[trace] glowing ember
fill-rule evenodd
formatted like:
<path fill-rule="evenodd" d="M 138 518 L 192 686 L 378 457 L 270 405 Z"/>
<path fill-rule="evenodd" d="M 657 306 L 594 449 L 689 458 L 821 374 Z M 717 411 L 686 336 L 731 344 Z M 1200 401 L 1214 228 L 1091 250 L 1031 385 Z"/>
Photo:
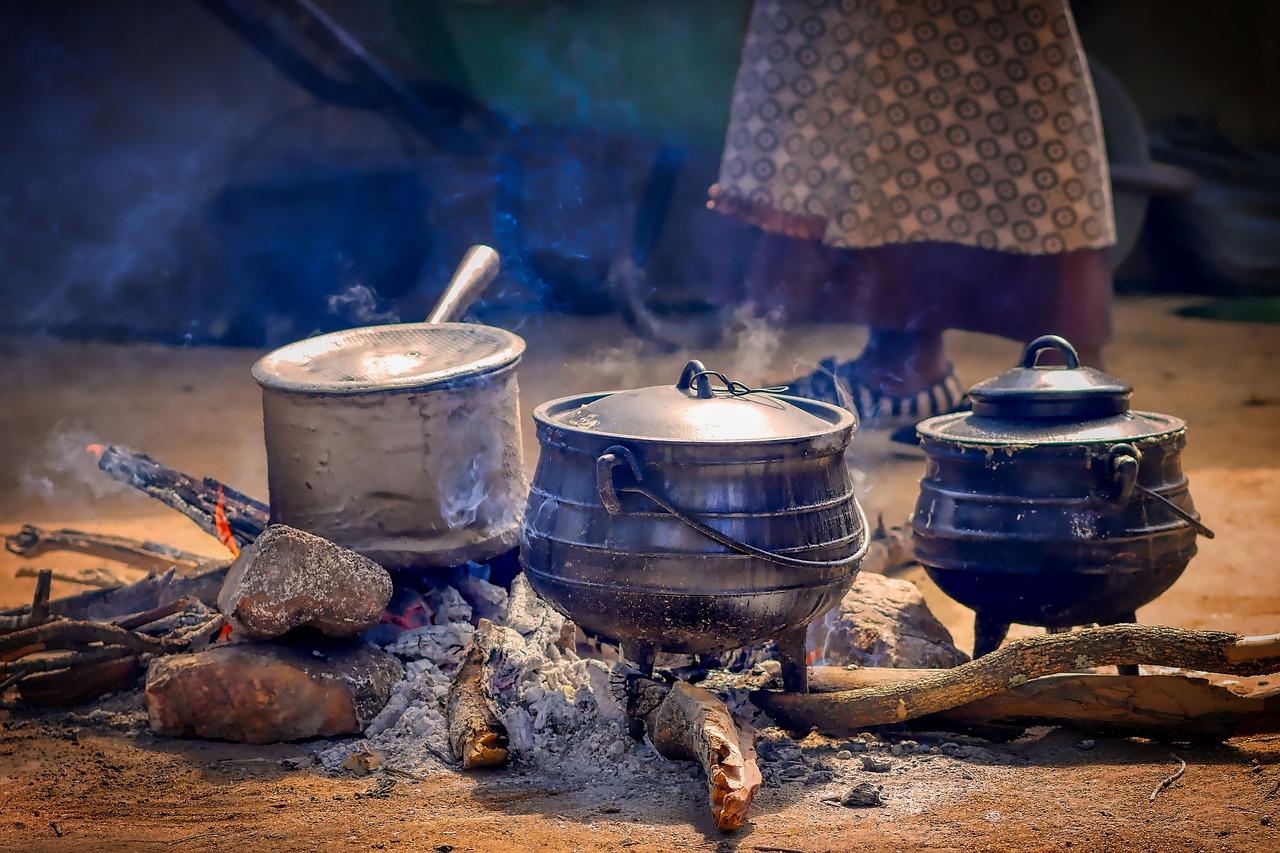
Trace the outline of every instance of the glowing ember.
<path fill-rule="evenodd" d="M 219 484 L 218 491 L 218 496 L 215 508 L 215 524 L 219 541 L 231 552 L 234 557 L 238 557 L 240 551 L 226 516 L 223 489 Z"/>
<path fill-rule="evenodd" d="M 86 446 L 86 450 L 95 456 L 96 460 L 100 461 L 105 450 L 105 446 L 100 444 L 90 444 Z"/>

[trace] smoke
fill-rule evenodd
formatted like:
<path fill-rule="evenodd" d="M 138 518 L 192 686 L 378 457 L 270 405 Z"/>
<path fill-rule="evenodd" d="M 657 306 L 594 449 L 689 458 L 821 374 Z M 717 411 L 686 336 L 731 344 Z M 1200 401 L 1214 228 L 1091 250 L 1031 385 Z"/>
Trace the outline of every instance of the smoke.
<path fill-rule="evenodd" d="M 101 438 L 79 427 L 66 428 L 60 422 L 47 441 L 38 459 L 27 462 L 19 472 L 18 483 L 22 496 L 29 499 L 57 500 L 60 505 L 75 504 L 77 498 L 90 496 L 95 499 L 124 493 L 135 494 L 129 486 L 110 477 L 99 469 L 94 454 L 87 450 L 87 446 Z"/>
<path fill-rule="evenodd" d="M 780 378 L 771 374 L 775 360 L 782 344 L 781 322 L 783 317 L 778 307 L 761 316 L 756 305 L 746 304 L 737 308 L 727 322 L 726 342 L 732 352 L 727 362 L 732 365 L 731 378 L 753 386 L 773 384 Z"/>
<path fill-rule="evenodd" d="M 330 295 L 327 300 L 327 306 L 329 313 L 339 316 L 349 322 L 360 325 L 375 325 L 400 323 L 400 318 L 396 312 L 381 310 L 383 306 L 375 291 L 363 284 L 357 283 L 341 293 Z"/>

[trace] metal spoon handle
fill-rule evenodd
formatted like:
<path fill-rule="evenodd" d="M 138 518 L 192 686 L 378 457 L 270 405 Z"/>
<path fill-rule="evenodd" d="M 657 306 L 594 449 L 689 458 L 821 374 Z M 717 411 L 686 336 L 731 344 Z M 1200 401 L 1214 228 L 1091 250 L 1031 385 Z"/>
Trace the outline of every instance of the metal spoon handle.
<path fill-rule="evenodd" d="M 474 245 L 467 251 L 454 273 L 448 285 L 426 320 L 428 324 L 451 322 L 460 318 L 472 303 L 496 276 L 500 267 L 500 257 L 494 249 L 483 245 Z"/>

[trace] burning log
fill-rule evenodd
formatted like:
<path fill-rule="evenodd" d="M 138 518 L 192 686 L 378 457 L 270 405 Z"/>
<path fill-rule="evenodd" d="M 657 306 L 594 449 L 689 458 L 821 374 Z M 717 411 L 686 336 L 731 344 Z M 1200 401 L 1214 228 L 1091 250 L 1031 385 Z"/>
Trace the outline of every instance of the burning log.
<path fill-rule="evenodd" d="M 491 693 L 492 669 L 495 657 L 499 652 L 497 633 L 491 621 L 481 618 L 466 648 L 462 661 L 453 678 L 446 706 L 448 738 L 455 759 L 461 761 L 463 769 L 499 766 L 505 763 L 508 757 L 506 729 L 498 718 Z"/>
<path fill-rule="evenodd" d="M 208 533 L 221 539 L 219 527 L 219 505 L 224 508 L 226 522 L 237 545 L 244 545 L 254 540 L 269 524 L 269 510 L 267 506 L 208 477 L 199 480 L 163 465 L 143 454 L 113 445 L 91 445 L 89 449 L 98 454 L 98 467 L 114 478 L 144 492 L 189 517 Z"/>
<path fill-rule="evenodd" d="M 842 736 L 867 727 L 904 722 L 955 708 L 1022 686 L 1039 677 L 1107 665 L 1161 665 L 1222 674 L 1253 675 L 1280 671 L 1280 635 L 1246 638 L 1234 634 L 1131 624 L 1123 624 L 1063 634 L 1044 635 L 1017 640 L 992 653 L 950 670 L 940 670 L 908 680 L 825 694 L 792 694 L 770 691 L 755 691 L 751 700 L 785 726 L 803 730 L 815 725 L 826 734 Z"/>
<path fill-rule="evenodd" d="M 986 736 L 1015 736 L 1030 726 L 1061 725 L 1100 735 L 1149 737 L 1155 739 L 1223 739 L 1239 734 L 1255 734 L 1280 731 L 1280 689 L 1243 696 L 1203 678 L 1173 675 L 1120 676 L 1087 674 L 1066 674 L 1037 678 L 1010 690 L 910 721 L 913 729 L 972 732 Z M 810 668 L 810 689 L 816 694 L 865 689 L 916 680 L 936 674 L 936 670 L 824 667 Z M 831 715 L 823 713 L 820 720 L 794 719 L 788 723 L 806 731 L 812 724 L 823 730 Z"/>
<path fill-rule="evenodd" d="M 123 563 L 146 571 L 150 574 L 157 574 L 175 566 L 181 573 L 193 571 L 208 559 L 198 555 L 150 542 L 143 542 L 119 536 L 91 533 L 68 529 L 47 530 L 31 525 L 25 525 L 18 533 L 6 536 L 5 546 L 8 551 L 19 556 L 30 558 L 56 551 L 71 551 Z"/>
<path fill-rule="evenodd" d="M 680 681 L 667 685 L 645 677 L 637 672 L 620 672 L 615 688 L 629 717 L 641 720 L 652 744 L 661 755 L 670 759 L 698 761 L 706 774 L 712 817 L 722 832 L 739 828 L 745 821 L 747 812 L 763 780 L 757 764 L 754 729 L 737 725 L 724 703 L 707 690 Z"/>

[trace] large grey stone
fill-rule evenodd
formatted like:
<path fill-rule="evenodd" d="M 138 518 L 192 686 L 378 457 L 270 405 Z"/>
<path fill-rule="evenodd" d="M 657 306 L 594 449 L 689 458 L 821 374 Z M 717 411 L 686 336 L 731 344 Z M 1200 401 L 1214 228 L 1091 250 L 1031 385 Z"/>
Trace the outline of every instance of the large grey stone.
<path fill-rule="evenodd" d="M 402 665 L 392 656 L 368 644 L 331 643 L 300 645 L 283 642 L 231 644 L 192 654 L 171 655 L 153 660 L 147 673 L 145 694 L 149 723 L 156 733 L 174 736 L 194 736 L 260 744 L 361 732 L 386 704 L 393 686 L 403 675 Z"/>
<path fill-rule="evenodd" d="M 967 661 L 969 657 L 954 646 L 950 633 L 930 611 L 918 588 L 908 581 L 863 571 L 838 606 L 810 624 L 808 640 L 811 656 L 823 664 L 873 666 L 900 668 L 951 668 Z"/>
<path fill-rule="evenodd" d="M 233 633 L 255 639 L 271 639 L 299 626 L 311 626 L 333 637 L 355 637 L 380 621 L 394 590 L 389 572 L 370 559 L 317 536 L 283 525 L 271 525 L 242 551 L 229 570 L 218 599 L 219 608 L 232 622 Z"/>

